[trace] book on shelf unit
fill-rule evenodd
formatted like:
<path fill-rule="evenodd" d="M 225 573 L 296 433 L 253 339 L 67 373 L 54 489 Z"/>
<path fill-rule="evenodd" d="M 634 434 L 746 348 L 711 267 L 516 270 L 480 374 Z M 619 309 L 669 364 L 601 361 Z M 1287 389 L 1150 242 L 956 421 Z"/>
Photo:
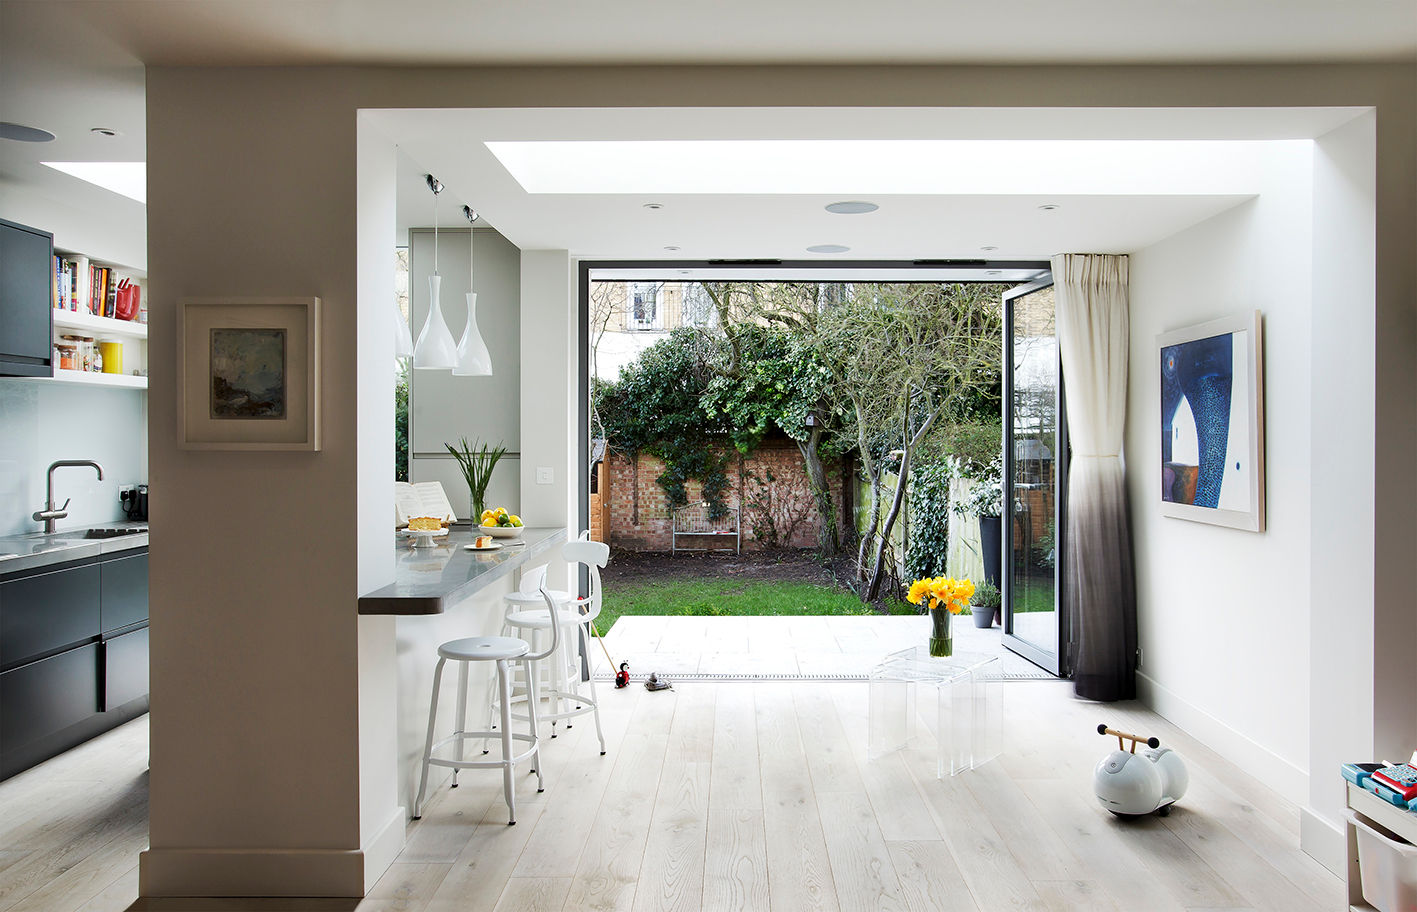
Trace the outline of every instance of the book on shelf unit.
<path fill-rule="evenodd" d="M 56 250 L 53 259 L 53 269 L 51 277 L 51 303 L 53 309 L 112 318 L 139 320 L 143 287 L 142 278 L 131 271 L 117 266 L 93 261 L 85 255 Z"/>

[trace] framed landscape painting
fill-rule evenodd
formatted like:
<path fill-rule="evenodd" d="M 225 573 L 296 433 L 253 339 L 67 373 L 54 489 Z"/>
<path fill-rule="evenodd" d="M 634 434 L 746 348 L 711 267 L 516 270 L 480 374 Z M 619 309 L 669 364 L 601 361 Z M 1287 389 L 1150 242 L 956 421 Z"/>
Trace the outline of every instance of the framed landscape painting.
<path fill-rule="evenodd" d="M 1157 338 L 1160 374 L 1160 490 L 1162 515 L 1254 531 L 1265 530 L 1265 503 L 1262 322 L 1259 311 L 1160 334 Z"/>
<path fill-rule="evenodd" d="M 183 449 L 319 451 L 319 298 L 197 298 L 181 300 L 178 313 L 179 436 Z"/>

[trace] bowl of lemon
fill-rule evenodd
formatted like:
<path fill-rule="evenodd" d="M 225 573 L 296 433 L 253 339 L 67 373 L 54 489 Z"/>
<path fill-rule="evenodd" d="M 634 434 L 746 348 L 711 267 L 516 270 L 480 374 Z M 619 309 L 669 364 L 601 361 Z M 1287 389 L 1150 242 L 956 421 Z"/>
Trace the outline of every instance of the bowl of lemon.
<path fill-rule="evenodd" d="M 484 510 L 479 521 L 479 530 L 484 534 L 497 538 L 515 538 L 520 537 L 523 531 L 523 522 L 519 516 L 510 513 L 504 508 L 498 508 Z"/>

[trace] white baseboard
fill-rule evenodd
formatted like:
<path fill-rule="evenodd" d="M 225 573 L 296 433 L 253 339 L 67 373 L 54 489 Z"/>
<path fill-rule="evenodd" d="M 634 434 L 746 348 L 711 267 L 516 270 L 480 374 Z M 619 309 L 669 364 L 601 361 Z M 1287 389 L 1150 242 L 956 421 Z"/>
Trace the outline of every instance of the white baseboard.
<path fill-rule="evenodd" d="M 378 880 L 387 870 L 402 850 L 406 842 L 407 810 L 400 805 L 366 843 L 363 849 L 364 857 L 364 888 L 366 895 Z"/>
<path fill-rule="evenodd" d="M 1305 771 L 1180 697 L 1141 672 L 1136 673 L 1138 700 L 1235 764 L 1247 770 L 1264 770 L 1264 781 L 1300 808 L 1308 804 L 1309 777 Z"/>
<path fill-rule="evenodd" d="M 1346 838 L 1342 827 L 1315 813 L 1306 806 L 1300 809 L 1300 847 L 1341 879 L 1347 877 Z"/>
<path fill-rule="evenodd" d="M 277 849 L 148 849 L 139 854 L 139 893 L 141 897 L 245 897 L 271 896 L 330 897 L 363 897 L 365 890 L 364 876 L 365 858 L 361 850 Z"/>

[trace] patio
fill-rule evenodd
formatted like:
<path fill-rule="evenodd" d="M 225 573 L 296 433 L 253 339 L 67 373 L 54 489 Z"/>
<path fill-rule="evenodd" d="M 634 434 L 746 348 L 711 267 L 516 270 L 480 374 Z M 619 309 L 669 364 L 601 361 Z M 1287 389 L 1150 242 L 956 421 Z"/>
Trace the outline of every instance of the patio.
<path fill-rule="evenodd" d="M 628 662 L 635 679 L 656 671 L 673 680 L 865 680 L 870 669 L 889 653 L 927 642 L 930 621 L 923 616 L 699 617 L 629 616 L 620 618 L 604 641 L 615 662 Z M 979 630 L 967 616 L 954 621 L 954 651 L 1000 654 L 1005 676 L 1012 679 L 1056 680 L 1052 675 L 1003 647 L 999 626 Z M 592 668 L 598 681 L 614 678 L 603 651 L 593 647 Z"/>

